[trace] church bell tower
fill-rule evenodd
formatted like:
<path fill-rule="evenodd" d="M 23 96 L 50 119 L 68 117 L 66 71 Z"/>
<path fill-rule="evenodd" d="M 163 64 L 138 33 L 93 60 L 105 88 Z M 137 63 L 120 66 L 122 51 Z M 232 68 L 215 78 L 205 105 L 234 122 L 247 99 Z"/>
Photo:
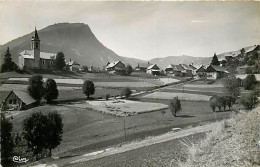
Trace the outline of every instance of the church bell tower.
<path fill-rule="evenodd" d="M 39 68 L 41 67 L 40 56 L 40 41 L 36 28 L 35 29 L 34 36 L 32 37 L 31 42 L 31 49 L 33 50 L 34 58 L 34 68 L 40 69 Z"/>

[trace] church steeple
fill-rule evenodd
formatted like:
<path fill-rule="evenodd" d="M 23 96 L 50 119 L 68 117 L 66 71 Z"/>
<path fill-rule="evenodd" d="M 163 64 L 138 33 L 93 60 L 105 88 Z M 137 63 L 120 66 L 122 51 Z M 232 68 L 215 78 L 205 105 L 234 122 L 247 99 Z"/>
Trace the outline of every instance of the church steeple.
<path fill-rule="evenodd" d="M 34 35 L 31 40 L 31 49 L 35 49 L 40 50 L 40 41 L 36 27 L 35 26 L 35 30 Z"/>

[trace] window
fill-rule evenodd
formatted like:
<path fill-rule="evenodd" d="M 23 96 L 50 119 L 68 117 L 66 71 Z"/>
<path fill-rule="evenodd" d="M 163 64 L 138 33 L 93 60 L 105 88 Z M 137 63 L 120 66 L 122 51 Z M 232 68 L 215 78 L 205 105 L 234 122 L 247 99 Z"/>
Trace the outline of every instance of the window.
<path fill-rule="evenodd" d="M 13 104 L 16 104 L 16 101 L 18 100 L 14 99 L 13 102 Z"/>
<path fill-rule="evenodd" d="M 9 104 L 12 104 L 12 99 L 10 99 L 9 102 Z"/>
<path fill-rule="evenodd" d="M 50 64 L 53 65 L 53 61 L 50 61 Z"/>
<path fill-rule="evenodd" d="M 43 61 L 42 59 L 42 65 L 46 64 L 45 63 L 44 59 Z"/>

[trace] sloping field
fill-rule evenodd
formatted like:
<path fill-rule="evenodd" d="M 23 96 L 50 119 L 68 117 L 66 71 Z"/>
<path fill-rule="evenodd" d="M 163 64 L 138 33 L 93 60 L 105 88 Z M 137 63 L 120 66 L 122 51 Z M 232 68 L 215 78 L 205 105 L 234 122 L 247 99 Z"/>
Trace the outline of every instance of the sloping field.
<path fill-rule="evenodd" d="M 221 125 L 216 127 L 211 133 L 207 134 L 206 138 L 198 144 L 187 145 L 187 152 L 189 153 L 189 157 L 186 163 L 180 163 L 179 166 L 182 167 L 205 167 L 214 166 L 231 167 L 229 166 L 238 167 L 260 167 L 260 151 L 258 142 L 260 141 L 260 126 L 260 106 L 252 111 L 250 111 L 247 113 L 242 113 L 226 121 Z"/>
<path fill-rule="evenodd" d="M 181 100 L 188 101 L 209 101 L 209 100 L 211 96 L 197 94 L 181 93 L 165 92 L 153 92 L 153 93 L 143 96 L 143 98 L 161 99 L 174 99 L 172 98 L 177 97 Z"/>
<path fill-rule="evenodd" d="M 169 108 L 168 107 L 168 105 L 157 103 L 140 102 L 136 101 L 124 100 L 111 100 L 107 101 L 86 101 L 86 103 L 84 104 L 75 104 L 75 106 L 82 108 L 87 108 L 102 112 L 102 113 L 106 113 L 118 116 L 125 116 L 149 112 L 154 111 L 156 111 Z"/>

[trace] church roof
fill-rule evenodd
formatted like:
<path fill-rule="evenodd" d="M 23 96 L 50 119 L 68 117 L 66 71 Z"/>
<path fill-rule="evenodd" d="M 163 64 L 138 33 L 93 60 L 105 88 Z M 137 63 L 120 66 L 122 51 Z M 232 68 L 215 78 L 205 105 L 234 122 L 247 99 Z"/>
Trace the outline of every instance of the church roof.
<path fill-rule="evenodd" d="M 21 52 L 20 55 L 24 57 L 22 58 L 29 59 L 34 59 L 34 54 L 33 50 L 25 50 Z M 44 52 L 40 52 L 40 58 L 43 59 L 54 59 L 56 57 L 56 53 L 50 53 Z"/>

